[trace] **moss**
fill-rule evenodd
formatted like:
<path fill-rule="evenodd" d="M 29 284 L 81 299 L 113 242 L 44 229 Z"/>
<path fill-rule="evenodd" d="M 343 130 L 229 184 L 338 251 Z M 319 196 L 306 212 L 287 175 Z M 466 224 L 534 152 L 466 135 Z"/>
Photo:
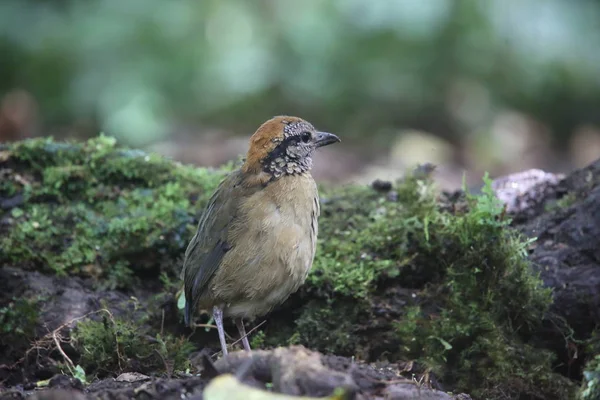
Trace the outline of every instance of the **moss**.
<path fill-rule="evenodd" d="M 250 344 L 251 348 L 256 349 L 264 348 L 266 336 L 264 331 L 261 330 L 256 332 L 250 337 Z"/>
<path fill-rule="evenodd" d="M 153 373 L 159 371 L 170 374 L 174 371 L 182 371 L 189 367 L 188 355 L 195 348 L 184 337 L 178 338 L 168 334 L 164 336 L 158 333 L 154 333 L 139 321 L 134 322 L 130 319 L 114 318 L 104 315 L 101 321 L 88 319 L 78 323 L 72 334 L 72 342 L 74 347 L 80 355 L 79 364 L 85 370 L 87 375 L 104 376 L 126 371 Z"/>
<path fill-rule="evenodd" d="M 4 306 L 0 307 L 0 349 L 2 354 L 8 359 L 17 358 L 21 356 L 24 350 L 28 348 L 31 342 L 34 338 L 39 316 L 39 304 L 42 298 L 38 297 L 32 299 L 22 298 L 14 298 L 9 303 Z"/>
<path fill-rule="evenodd" d="M 600 399 L 600 353 L 593 358 L 589 361 L 585 368 L 584 373 L 584 377 L 581 389 L 578 395 L 578 399 L 583 400 L 596 400 Z"/>
<path fill-rule="evenodd" d="M 552 372 L 553 355 L 527 341 L 539 326 L 552 300 L 551 293 L 531 271 L 526 258 L 529 242 L 509 228 L 510 221 L 504 217 L 503 208 L 493 194 L 488 179 L 481 196 L 467 196 L 465 209 L 451 213 L 440 208 L 434 186 L 425 179 L 409 176 L 387 197 L 370 190 L 353 187 L 323 191 L 323 214 L 317 259 L 309 280 L 310 290 L 337 300 L 309 304 L 302 308 L 296 322 L 296 337 L 301 343 L 324 350 L 344 353 L 348 350 L 359 351 L 364 337 L 352 333 L 361 329 L 360 316 L 378 292 L 393 283 L 419 291 L 414 305 L 408 305 L 396 323 L 397 357 L 415 359 L 423 363 L 444 382 L 457 390 L 469 391 L 477 398 L 493 398 L 504 392 L 509 399 L 520 397 L 567 399 L 573 395 L 573 383 Z"/>
<path fill-rule="evenodd" d="M 595 329 L 589 339 L 585 340 L 585 357 L 586 363 L 583 372 L 583 377 L 581 386 L 578 395 L 578 400 L 595 400 L 600 399 L 600 329 Z"/>
<path fill-rule="evenodd" d="M 577 195 L 574 193 L 568 193 L 561 198 L 557 200 L 546 203 L 544 208 L 546 212 L 550 212 L 558 210 L 567 208 L 574 204 L 577 200 Z"/>
<path fill-rule="evenodd" d="M 38 309 L 39 299 L 35 298 L 36 299 L 13 298 L 13 300 L 5 306 L 0 307 L 0 333 L 3 335 L 9 334 L 24 335 L 32 337 L 34 333 L 38 318 Z"/>
<path fill-rule="evenodd" d="M 312 300 L 303 307 L 302 313 L 296 320 L 297 333 L 289 339 L 289 344 L 302 343 L 318 347 L 321 351 L 336 354 L 356 354 L 360 352 L 358 348 L 354 330 L 361 314 L 367 307 L 363 304 L 353 304 L 340 299 L 336 300 L 331 299 L 327 300 Z"/>
<path fill-rule="evenodd" d="M 421 180 L 409 178 L 397 189 L 398 201 L 392 202 L 380 194 L 368 188 L 352 186 L 339 189 L 322 189 L 323 202 L 317 254 L 313 270 L 308 279 L 309 284 L 318 288 L 328 286 L 333 292 L 358 298 L 364 298 L 372 291 L 377 280 L 383 277 L 403 277 L 404 286 L 417 286 L 438 274 L 438 268 L 423 270 L 415 260 L 418 250 L 413 247 L 416 243 L 411 239 L 415 234 L 426 235 L 429 223 L 439 214 L 437 209 L 435 193 L 432 186 Z"/>
<path fill-rule="evenodd" d="M 509 221 L 502 219 L 502 208 L 488 191 L 483 197 L 476 198 L 470 197 L 471 210 L 461 215 L 446 216 L 433 222 L 431 229 L 434 233 L 428 242 L 437 254 L 444 254 L 445 278 L 429 295 L 435 312 L 426 314 L 418 307 L 409 310 L 404 321 L 398 322 L 398 330 L 403 340 L 403 347 L 408 355 L 422 360 L 446 380 L 455 382 L 460 389 L 472 388 L 472 394 L 478 397 L 490 396 L 495 390 L 539 395 L 543 398 L 555 388 L 546 384 L 551 381 L 551 354 L 527 345 L 523 340 L 540 324 L 551 301 L 550 290 L 543 289 L 541 281 L 531 274 L 526 258 L 527 242 L 506 228 Z"/>
<path fill-rule="evenodd" d="M 136 271 L 165 269 L 180 257 L 192 234 L 197 214 L 227 170 L 200 169 L 183 166 L 153 154 L 118 148 L 112 138 L 100 136 L 83 143 L 58 143 L 48 139 L 36 139 L 2 146 L 2 167 L 11 172 L 0 187 L 0 198 L 23 197 L 22 204 L 10 211 L 0 244 L 0 265 L 17 264 L 59 274 L 72 274 L 91 275 L 110 288 L 130 286 Z"/>

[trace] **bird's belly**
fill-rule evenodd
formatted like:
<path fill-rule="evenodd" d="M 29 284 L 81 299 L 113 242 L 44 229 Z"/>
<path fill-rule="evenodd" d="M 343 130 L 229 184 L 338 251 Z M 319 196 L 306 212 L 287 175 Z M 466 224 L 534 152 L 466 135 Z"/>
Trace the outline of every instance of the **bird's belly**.
<path fill-rule="evenodd" d="M 224 314 L 229 317 L 235 318 L 240 317 L 246 319 L 251 319 L 255 317 L 264 315 L 271 311 L 273 308 L 281 304 L 293 293 L 298 289 L 299 285 L 293 285 L 288 283 L 274 288 L 263 296 L 259 296 L 254 298 L 240 299 L 225 306 L 224 310 Z"/>
<path fill-rule="evenodd" d="M 238 317 L 249 318 L 266 314 L 272 309 L 283 302 L 303 284 L 312 265 L 315 251 L 314 242 L 301 226 L 296 224 L 275 226 L 268 234 L 253 235 L 251 231 L 247 232 L 238 249 L 245 248 L 246 252 L 239 252 L 228 260 L 241 273 L 229 274 L 227 280 L 221 280 L 220 285 L 222 297 L 228 299 L 225 303 L 224 314 L 231 317 Z"/>
<path fill-rule="evenodd" d="M 315 253 L 319 210 L 317 187 L 310 176 L 300 176 L 279 179 L 246 202 L 244 214 L 230 230 L 228 240 L 232 247 L 225 255 L 221 265 L 211 282 L 210 304 L 224 304 L 224 314 L 228 316 L 249 318 L 265 314 L 284 301 L 303 284 L 312 265 Z"/>

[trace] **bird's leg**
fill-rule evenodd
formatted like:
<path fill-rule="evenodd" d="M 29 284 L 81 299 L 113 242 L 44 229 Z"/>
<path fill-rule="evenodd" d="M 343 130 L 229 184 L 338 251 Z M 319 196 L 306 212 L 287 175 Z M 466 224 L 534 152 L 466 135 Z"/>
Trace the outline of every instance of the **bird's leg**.
<path fill-rule="evenodd" d="M 228 354 L 226 341 L 225 338 L 225 334 L 223 324 L 223 312 L 222 307 L 214 306 L 213 309 L 213 317 L 217 326 L 219 338 L 222 350 L 223 356 L 225 356 Z"/>
<path fill-rule="evenodd" d="M 244 324 L 242 318 L 236 318 L 235 321 L 239 333 L 242 340 L 243 346 L 246 351 L 251 351 L 249 343 L 245 330 Z"/>

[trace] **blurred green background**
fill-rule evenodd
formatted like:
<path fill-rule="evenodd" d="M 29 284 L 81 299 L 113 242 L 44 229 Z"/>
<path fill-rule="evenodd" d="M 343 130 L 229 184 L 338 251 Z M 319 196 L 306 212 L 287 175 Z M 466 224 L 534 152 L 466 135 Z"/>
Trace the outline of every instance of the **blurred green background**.
<path fill-rule="evenodd" d="M 420 162 L 437 162 L 440 182 L 446 187 L 458 186 L 464 169 L 470 181 L 478 181 L 486 169 L 494 176 L 533 167 L 562 172 L 589 163 L 600 155 L 600 1 L 533 0 L 223 0 L 85 0 L 1 0 L 0 9 L 0 141 L 45 135 L 83 139 L 102 131 L 129 145 L 150 149 L 190 164 L 217 165 L 246 151 L 247 138 L 261 122 L 277 114 L 303 116 L 319 128 L 337 133 L 344 143 L 323 150 L 316 161 L 315 174 L 318 179 L 342 182 L 398 177 L 404 169 Z"/>

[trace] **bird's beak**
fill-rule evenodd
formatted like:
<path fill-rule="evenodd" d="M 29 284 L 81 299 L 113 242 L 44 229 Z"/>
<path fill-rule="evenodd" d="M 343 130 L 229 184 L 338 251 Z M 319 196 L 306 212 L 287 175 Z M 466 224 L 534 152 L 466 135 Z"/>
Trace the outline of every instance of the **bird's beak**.
<path fill-rule="evenodd" d="M 321 147 L 341 141 L 337 136 L 331 133 L 323 132 L 316 132 L 315 143 L 316 143 L 316 147 Z"/>

